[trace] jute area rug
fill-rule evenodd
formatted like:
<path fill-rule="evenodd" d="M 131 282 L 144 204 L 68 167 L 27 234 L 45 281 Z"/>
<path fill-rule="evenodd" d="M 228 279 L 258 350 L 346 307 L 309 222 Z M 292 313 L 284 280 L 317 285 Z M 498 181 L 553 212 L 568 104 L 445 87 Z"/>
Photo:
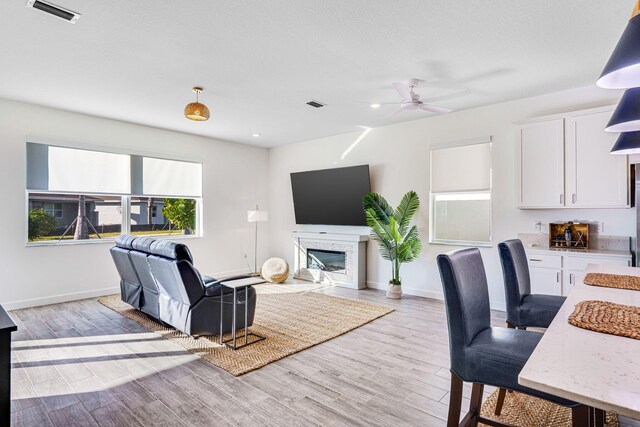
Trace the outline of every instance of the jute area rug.
<path fill-rule="evenodd" d="M 249 331 L 266 337 L 266 339 L 238 350 L 233 350 L 219 346 L 219 336 L 194 338 L 172 328 L 163 325 L 121 301 L 119 294 L 100 298 L 99 302 L 111 309 L 174 342 L 206 361 L 236 376 L 242 375 L 283 358 L 339 336 L 370 322 L 393 311 L 393 309 L 375 304 L 342 298 L 310 291 L 318 288 L 317 285 L 313 287 L 282 285 L 256 285 L 258 295 L 254 322 Z M 230 334 L 226 334 L 225 339 L 230 338 Z"/>
<path fill-rule="evenodd" d="M 522 427 L 537 427 L 541 426 L 558 427 L 571 427 L 572 423 L 571 418 L 571 409 L 538 398 L 515 392 L 506 394 L 505 400 L 500 416 L 496 416 L 494 412 L 497 400 L 498 390 L 496 390 L 486 399 L 481 408 L 481 414 L 486 417 L 492 419 L 505 423 Z M 605 427 L 618 427 L 618 422 L 617 414 L 607 413 Z"/>

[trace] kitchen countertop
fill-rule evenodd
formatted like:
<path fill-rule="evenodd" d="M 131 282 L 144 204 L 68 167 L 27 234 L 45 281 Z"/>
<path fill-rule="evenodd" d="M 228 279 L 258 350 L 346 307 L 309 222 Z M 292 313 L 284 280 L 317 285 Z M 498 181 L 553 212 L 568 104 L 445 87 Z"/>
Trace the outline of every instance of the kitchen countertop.
<path fill-rule="evenodd" d="M 579 281 L 575 286 L 519 375 L 519 384 L 591 406 L 634 418 L 640 418 L 640 365 L 637 358 L 640 353 L 640 340 L 600 333 L 572 326 L 567 320 L 577 303 L 588 300 L 602 300 L 627 305 L 640 306 L 640 291 L 588 286 Z M 620 266 L 589 264 L 585 273 L 591 272 L 640 276 L 640 269 Z"/>
<path fill-rule="evenodd" d="M 526 246 L 525 251 L 529 253 L 548 254 L 567 254 L 581 256 L 579 255 L 592 256 L 614 257 L 627 258 L 632 256 L 630 251 L 602 249 L 597 249 L 593 248 L 587 249 L 576 249 L 564 247 L 565 248 L 556 248 L 540 246 Z"/>

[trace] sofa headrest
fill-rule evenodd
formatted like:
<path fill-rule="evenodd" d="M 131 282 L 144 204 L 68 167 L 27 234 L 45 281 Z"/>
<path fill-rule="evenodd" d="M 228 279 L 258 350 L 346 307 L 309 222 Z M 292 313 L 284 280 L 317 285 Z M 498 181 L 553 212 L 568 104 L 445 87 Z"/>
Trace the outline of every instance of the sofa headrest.
<path fill-rule="evenodd" d="M 156 240 L 151 244 L 150 253 L 152 254 L 161 256 L 172 259 L 190 261 L 188 262 L 193 263 L 193 259 L 189 249 L 186 245 L 172 241 L 164 240 Z"/>
<path fill-rule="evenodd" d="M 116 245 L 121 248 L 128 249 L 133 249 L 133 244 L 137 238 L 134 236 L 126 234 L 125 234 L 118 236 L 115 241 Z"/>
<path fill-rule="evenodd" d="M 151 248 L 152 244 L 157 240 L 150 237 L 138 237 L 133 243 L 133 249 L 136 250 L 148 253 L 151 253 Z"/>

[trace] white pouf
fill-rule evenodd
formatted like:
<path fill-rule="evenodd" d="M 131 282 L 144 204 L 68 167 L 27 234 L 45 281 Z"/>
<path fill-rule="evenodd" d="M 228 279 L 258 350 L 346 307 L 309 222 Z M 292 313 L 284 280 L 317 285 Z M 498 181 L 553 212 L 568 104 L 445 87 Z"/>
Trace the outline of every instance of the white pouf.
<path fill-rule="evenodd" d="M 282 283 L 286 281 L 288 277 L 289 273 L 289 266 L 287 262 L 282 258 L 272 257 L 265 262 L 262 267 L 261 272 L 262 277 L 269 282 L 274 283 Z"/>

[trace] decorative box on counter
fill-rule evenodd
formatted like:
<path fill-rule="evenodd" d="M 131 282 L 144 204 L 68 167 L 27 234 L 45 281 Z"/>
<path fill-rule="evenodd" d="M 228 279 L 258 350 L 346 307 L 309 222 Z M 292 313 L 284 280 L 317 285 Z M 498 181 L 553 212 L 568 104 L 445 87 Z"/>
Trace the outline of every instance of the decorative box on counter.
<path fill-rule="evenodd" d="M 570 247 L 574 249 L 589 249 L 589 223 L 580 223 L 568 222 L 566 223 L 549 223 L 549 247 L 554 248 Z"/>

